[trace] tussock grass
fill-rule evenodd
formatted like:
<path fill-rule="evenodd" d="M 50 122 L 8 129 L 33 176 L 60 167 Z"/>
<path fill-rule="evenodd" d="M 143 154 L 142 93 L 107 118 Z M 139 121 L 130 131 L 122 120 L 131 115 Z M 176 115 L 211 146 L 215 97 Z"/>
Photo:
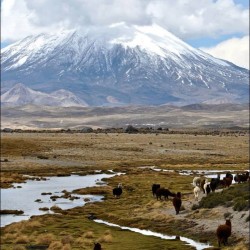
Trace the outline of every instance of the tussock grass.
<path fill-rule="evenodd" d="M 94 238 L 94 234 L 93 231 L 87 231 L 89 232 L 85 232 L 83 236 L 85 238 L 90 239 Z"/>
<path fill-rule="evenodd" d="M 24 246 L 20 245 L 15 245 L 13 248 L 13 250 L 26 250 L 26 248 Z"/>
<path fill-rule="evenodd" d="M 62 211 L 62 209 L 56 205 L 53 206 L 49 209 L 54 212 L 58 213 Z"/>
<path fill-rule="evenodd" d="M 97 242 L 99 242 L 103 243 L 104 242 L 109 243 L 113 242 L 113 236 L 110 234 L 106 234 L 108 235 L 104 235 L 99 238 L 98 238 Z"/>
<path fill-rule="evenodd" d="M 37 238 L 37 244 L 46 245 L 50 245 L 56 238 L 54 234 L 50 233 L 45 233 L 47 234 L 40 234 Z"/>
<path fill-rule="evenodd" d="M 63 245 L 68 244 L 72 244 L 73 242 L 73 237 L 70 235 L 66 235 L 62 237 L 64 238 L 61 239 L 61 241 Z"/>
<path fill-rule="evenodd" d="M 15 243 L 18 244 L 25 244 L 29 242 L 29 237 L 26 235 L 20 235 L 16 238 Z"/>
<path fill-rule="evenodd" d="M 168 241 L 153 237 L 146 237 L 142 235 L 98 224 L 86 218 L 92 213 L 98 218 L 121 225 L 146 229 L 162 233 L 177 235 L 181 232 L 185 236 L 195 239 L 201 237 L 196 234 L 189 235 L 188 229 L 195 225 L 181 219 L 177 220 L 165 212 L 166 209 L 172 209 L 174 215 L 172 199 L 159 201 L 152 197 L 151 187 L 153 183 L 160 183 L 162 187 L 168 188 L 173 192 L 182 192 L 184 205 L 193 189 L 191 183 L 194 176 L 180 176 L 176 173 L 163 172 L 157 172 L 148 168 L 144 169 L 136 168 L 143 166 L 155 166 L 165 169 L 183 170 L 214 169 L 248 169 L 248 151 L 249 147 L 247 138 L 231 136 L 204 135 L 178 134 L 158 134 L 158 136 L 147 134 L 118 134 L 96 134 L 24 134 L 14 134 L 4 134 L 1 142 L 4 147 L 3 157 L 9 158 L 9 162 L 2 162 L 2 168 L 5 178 L 11 178 L 5 183 L 9 185 L 16 180 L 24 181 L 23 174 L 29 174 L 35 176 L 47 176 L 66 175 L 75 172 L 85 175 L 91 173 L 98 169 L 104 172 L 112 169 L 117 172 L 123 172 L 127 174 L 107 179 L 108 186 L 98 186 L 93 188 L 77 190 L 76 193 L 89 194 L 103 194 L 105 198 L 104 202 L 89 203 L 83 207 L 71 209 L 63 214 L 49 214 L 36 217 L 37 224 L 14 223 L 4 228 L 1 245 L 2 250 L 13 249 L 15 245 L 14 240 L 20 235 L 26 235 L 32 244 L 36 242 L 42 245 L 49 244 L 53 247 L 78 249 L 89 250 L 93 248 L 93 242 L 103 238 L 103 248 L 109 250 L 117 250 L 120 246 L 124 246 L 128 249 L 138 250 L 145 249 L 177 249 L 188 250 L 193 248 L 179 241 Z M 113 198 L 112 189 L 119 183 L 123 183 L 123 193 L 119 199 Z M 46 155 L 53 164 L 48 164 L 48 160 L 38 160 L 36 155 Z M 224 194 L 227 199 L 234 196 L 234 194 Z M 73 239 L 65 239 L 69 234 Z M 64 167 L 69 163 L 74 165 Z M 245 199 L 247 191 L 242 197 Z M 13 239 L 10 235 L 14 235 Z"/>
<path fill-rule="evenodd" d="M 63 244 L 59 241 L 54 241 L 50 243 L 49 246 L 48 250 L 62 250 L 63 248 Z"/>

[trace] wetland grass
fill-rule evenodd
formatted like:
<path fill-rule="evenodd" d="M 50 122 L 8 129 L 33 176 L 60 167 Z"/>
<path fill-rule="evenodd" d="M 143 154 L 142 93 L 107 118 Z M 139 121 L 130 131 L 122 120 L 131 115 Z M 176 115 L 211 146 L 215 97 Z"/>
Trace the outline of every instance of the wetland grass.
<path fill-rule="evenodd" d="M 51 249 L 92 249 L 94 241 L 101 241 L 104 249 L 115 250 L 119 249 L 124 250 L 195 249 L 177 240 L 165 240 L 154 237 L 148 237 L 132 232 L 95 223 L 87 217 L 91 214 L 100 219 L 126 226 L 146 229 L 165 234 L 186 236 L 197 240 L 209 238 L 210 242 L 216 246 L 216 240 L 213 231 L 202 231 L 198 234 L 192 229 L 198 226 L 195 221 L 185 217 L 193 201 L 192 192 L 193 188 L 191 184 L 193 176 L 181 176 L 174 172 L 156 172 L 149 168 L 141 169 L 137 167 L 144 166 L 156 166 L 163 169 L 180 170 L 203 170 L 221 169 L 244 170 L 248 168 L 249 150 L 247 135 L 235 137 L 234 135 L 190 134 L 142 134 L 101 134 L 31 133 L 16 133 L 8 134 L 4 133 L 1 140 L 2 152 L 2 157 L 8 159 L 8 162 L 1 162 L 3 181 L 1 180 L 1 187 L 9 187 L 15 182 L 23 182 L 27 179 L 24 175 L 30 175 L 42 177 L 64 175 L 69 175 L 74 172 L 84 175 L 100 170 L 106 172 L 111 169 L 117 172 L 122 172 L 127 174 L 107 179 L 107 186 L 100 186 L 76 190 L 72 193 L 87 194 L 100 194 L 105 196 L 102 202 L 89 203 L 82 207 L 78 207 L 68 210 L 61 214 L 34 216 L 27 222 L 14 223 L 1 229 L 1 249 L 26 249 L 27 245 L 48 244 Z M 181 211 L 179 217 L 175 217 L 171 199 L 159 201 L 152 197 L 151 187 L 152 183 L 160 183 L 162 187 L 168 188 L 173 192 L 181 192 L 185 210 Z M 119 199 L 114 198 L 111 191 L 119 183 L 123 184 L 123 193 Z M 18 235 L 28 237 L 28 242 L 15 244 Z M 37 159 L 40 154 L 49 159 Z M 242 207 L 239 199 L 238 207 Z M 247 217 L 241 218 L 246 221 Z"/>

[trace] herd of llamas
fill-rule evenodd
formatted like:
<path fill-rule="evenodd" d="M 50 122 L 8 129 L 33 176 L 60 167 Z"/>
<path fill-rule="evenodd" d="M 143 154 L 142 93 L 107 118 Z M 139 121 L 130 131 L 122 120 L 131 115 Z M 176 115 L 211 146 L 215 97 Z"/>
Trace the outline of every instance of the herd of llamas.
<path fill-rule="evenodd" d="M 245 172 L 240 174 L 236 174 L 233 178 L 233 175 L 229 172 L 226 173 L 225 177 L 221 179 L 221 175 L 218 173 L 216 178 L 211 178 L 210 180 L 201 176 L 194 177 L 193 182 L 193 186 L 194 200 L 197 202 L 202 191 L 205 195 L 209 195 L 210 192 L 215 192 L 216 189 L 221 188 L 226 188 L 231 185 L 233 180 L 237 183 L 241 183 L 243 182 L 250 181 L 249 174 L 248 170 Z M 161 200 L 163 196 L 165 200 L 169 197 L 173 197 L 172 202 L 176 215 L 178 215 L 180 211 L 182 203 L 181 197 L 182 195 L 180 191 L 176 193 L 172 192 L 168 189 L 163 187 L 159 184 L 152 184 L 152 193 L 154 198 L 155 196 L 157 200 L 159 199 Z M 232 228 L 230 218 L 226 218 L 225 224 L 219 225 L 216 230 L 216 234 L 218 241 L 219 248 L 222 242 L 224 245 L 228 244 L 228 238 L 231 234 Z M 121 197 L 122 191 L 122 186 L 120 182 L 117 187 L 113 189 L 113 195 L 117 198 Z M 95 250 L 100 249 L 95 246 Z"/>

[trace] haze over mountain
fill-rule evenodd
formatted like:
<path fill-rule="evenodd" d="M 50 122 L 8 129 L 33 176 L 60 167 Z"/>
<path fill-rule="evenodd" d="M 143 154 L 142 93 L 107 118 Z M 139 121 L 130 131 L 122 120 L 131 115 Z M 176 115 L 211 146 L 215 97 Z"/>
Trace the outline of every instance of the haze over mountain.
<path fill-rule="evenodd" d="M 180 105 L 196 103 L 244 103 L 249 101 L 249 70 L 237 66 L 229 62 L 215 58 L 203 52 L 192 47 L 159 26 L 129 26 L 123 23 L 119 23 L 99 30 L 72 31 L 63 31 L 56 34 L 41 34 L 37 36 L 30 36 L 7 47 L 2 50 L 2 92 L 6 91 L 18 82 L 22 82 L 26 86 L 38 91 L 50 92 L 62 89 L 72 92 L 89 106 L 146 105 L 176 104 Z"/>
<path fill-rule="evenodd" d="M 1 105 L 4 106 L 21 106 L 25 105 L 30 104 L 41 106 L 55 106 L 59 107 L 84 106 L 88 106 L 84 101 L 77 97 L 72 93 L 68 91 L 62 89 L 57 91 L 55 91 L 49 94 L 40 92 L 39 91 L 35 91 L 27 87 L 20 83 L 18 83 L 12 88 L 3 94 L 1 96 Z"/>

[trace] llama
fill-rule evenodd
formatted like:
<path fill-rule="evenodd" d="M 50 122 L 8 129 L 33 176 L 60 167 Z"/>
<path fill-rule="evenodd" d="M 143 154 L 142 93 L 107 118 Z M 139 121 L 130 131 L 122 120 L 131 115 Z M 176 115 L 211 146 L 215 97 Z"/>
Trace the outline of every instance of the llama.
<path fill-rule="evenodd" d="M 101 245 L 100 243 L 94 243 L 94 249 L 92 250 L 102 250 Z"/>
<path fill-rule="evenodd" d="M 193 193 L 194 191 L 195 200 L 199 201 L 198 200 L 198 198 L 201 191 L 201 188 L 197 186 L 195 188 L 194 186 Z"/>
<path fill-rule="evenodd" d="M 210 183 L 210 187 L 212 192 L 215 192 L 215 189 L 219 186 L 220 180 L 220 175 L 218 172 L 217 177 L 218 178 L 212 178 Z"/>
<path fill-rule="evenodd" d="M 232 180 L 234 180 L 230 177 L 225 177 L 223 178 L 224 188 L 229 187 L 230 187 L 231 183 L 232 185 Z"/>
<path fill-rule="evenodd" d="M 194 177 L 193 180 L 193 186 L 200 186 L 202 180 L 201 177 Z"/>
<path fill-rule="evenodd" d="M 176 214 L 176 215 L 180 213 L 179 212 L 181 207 L 182 202 L 181 199 L 181 193 L 179 192 L 178 191 L 176 195 L 173 199 L 173 204 L 175 208 Z"/>
<path fill-rule="evenodd" d="M 158 190 L 160 188 L 160 184 L 153 184 L 152 187 L 152 193 L 154 198 L 156 195 L 157 188 Z"/>
<path fill-rule="evenodd" d="M 231 235 L 232 227 L 230 219 L 227 219 L 225 224 L 223 225 L 219 225 L 216 231 L 216 233 L 218 240 L 218 242 L 219 248 L 222 242 L 225 246 L 228 242 L 228 237 Z"/>
<path fill-rule="evenodd" d="M 170 190 L 163 188 L 158 188 L 156 191 L 156 195 L 157 201 L 159 197 L 161 201 L 161 196 L 165 196 L 164 197 L 166 201 L 166 197 L 168 200 L 168 196 L 175 197 L 175 194 L 170 191 Z"/>
<path fill-rule="evenodd" d="M 247 170 L 245 173 L 241 174 L 236 174 L 234 178 L 235 182 L 241 183 L 242 182 L 246 182 L 249 178 L 249 173 Z"/>
<path fill-rule="evenodd" d="M 120 183 L 119 182 L 118 187 L 114 188 L 113 191 L 113 195 L 118 198 L 119 198 L 122 193 L 122 184 Z"/>

